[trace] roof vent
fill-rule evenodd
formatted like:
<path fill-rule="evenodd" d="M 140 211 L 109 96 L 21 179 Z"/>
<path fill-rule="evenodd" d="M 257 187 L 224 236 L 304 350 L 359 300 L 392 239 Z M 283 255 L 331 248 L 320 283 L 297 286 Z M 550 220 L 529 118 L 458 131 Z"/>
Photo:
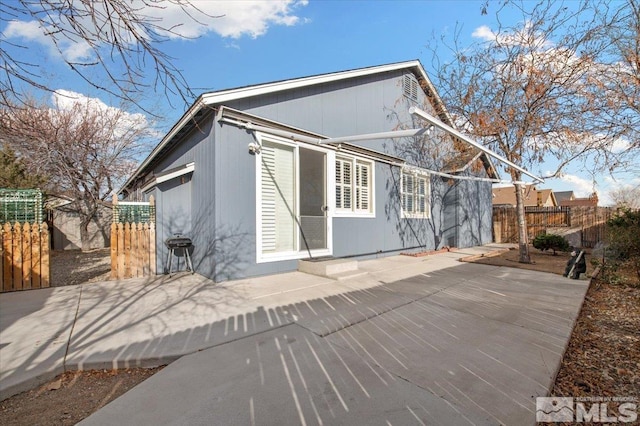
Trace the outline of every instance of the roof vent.
<path fill-rule="evenodd" d="M 418 99 L 418 82 L 413 76 L 409 74 L 405 74 L 403 82 L 403 91 L 405 96 L 412 100 L 417 101 Z"/>

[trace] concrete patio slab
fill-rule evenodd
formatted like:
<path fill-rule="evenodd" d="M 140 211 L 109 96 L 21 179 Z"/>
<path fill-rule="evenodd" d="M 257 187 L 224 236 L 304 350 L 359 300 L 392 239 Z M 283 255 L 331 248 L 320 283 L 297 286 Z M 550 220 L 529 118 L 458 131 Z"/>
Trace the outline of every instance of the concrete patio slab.
<path fill-rule="evenodd" d="M 64 359 L 71 334 L 80 292 L 80 287 L 67 287 L 65 288 L 51 288 L 0 295 L 0 400 L 19 392 L 37 385 L 64 371 Z"/>
<path fill-rule="evenodd" d="M 494 294 L 494 281 L 483 276 L 480 272 L 490 273 L 494 268 L 478 265 L 469 265 L 441 272 L 456 275 L 467 273 L 467 280 L 444 290 L 332 334 L 325 338 L 328 342 L 383 368 L 396 375 L 449 401 L 469 417 L 486 416 L 495 424 L 533 424 L 535 420 L 535 396 L 546 396 L 553 381 L 586 289 L 584 284 L 566 284 L 569 280 L 544 274 L 532 275 L 537 279 L 528 283 L 531 290 L 543 284 L 541 280 L 551 280 L 556 289 L 556 297 L 563 301 L 557 305 L 566 316 L 556 316 L 546 323 L 531 321 L 531 311 L 526 305 L 541 303 L 534 292 L 512 291 L 508 298 Z M 481 286 L 485 297 L 493 300 L 489 303 L 482 299 L 473 300 L 465 296 L 478 290 Z M 525 281 L 521 276 L 520 285 Z"/>
<path fill-rule="evenodd" d="M 485 418 L 466 418 L 453 405 L 429 392 L 396 377 L 372 363 L 362 362 L 361 357 L 346 353 L 341 354 L 316 335 L 296 325 L 291 325 L 184 357 L 127 393 L 127 397 L 118 399 L 79 424 L 88 425 L 136 424 L 140 425 L 167 424 L 209 425 L 214 424 L 270 424 L 383 425 L 430 424 L 453 425 L 490 424 Z"/>
<path fill-rule="evenodd" d="M 482 247 L 418 258 L 401 256 L 359 262 L 365 274 L 342 282 L 297 272 L 216 284 L 201 276 L 188 274 L 93 284 L 42 291 L 0 295 L 0 389 L 5 397 L 53 377 L 61 368 L 76 369 L 173 363 L 141 386 L 112 403 L 133 420 L 139 413 L 127 410 L 146 398 L 148 385 L 158 408 L 194 395 L 190 382 L 198 385 L 192 414 L 177 410 L 174 416 L 159 418 L 161 423 L 211 423 L 210 411 L 223 417 L 254 415 L 268 423 L 320 418 L 327 424 L 376 424 L 416 422 L 454 424 L 459 422 L 534 424 L 534 396 L 546 395 L 560 360 L 589 282 L 576 281 L 550 274 L 458 262 L 461 257 L 489 252 L 497 247 Z M 276 384 L 273 389 L 254 380 L 262 376 Z M 286 395 L 288 405 L 280 411 L 276 408 Z M 178 396 L 172 389 L 181 389 L 187 396 Z M 256 362 L 263 367 L 255 374 Z"/>

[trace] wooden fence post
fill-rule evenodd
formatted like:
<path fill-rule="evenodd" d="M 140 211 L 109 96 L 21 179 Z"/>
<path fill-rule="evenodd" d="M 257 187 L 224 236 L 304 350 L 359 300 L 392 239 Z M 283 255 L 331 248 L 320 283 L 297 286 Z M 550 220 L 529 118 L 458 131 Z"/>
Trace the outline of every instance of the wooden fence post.
<path fill-rule="evenodd" d="M 40 247 L 41 255 L 41 287 L 50 287 L 50 242 L 48 226 L 46 223 L 43 223 L 41 227 L 41 243 Z"/>
<path fill-rule="evenodd" d="M 23 265 L 22 258 L 22 251 L 21 236 L 22 238 L 21 228 L 22 228 L 19 222 L 16 222 L 13 227 L 13 234 L 12 238 L 13 246 L 12 248 L 13 252 L 13 290 L 22 290 L 22 269 Z"/>
<path fill-rule="evenodd" d="M 110 278 L 114 279 L 118 278 L 117 274 L 118 274 L 117 270 L 118 262 L 118 243 L 117 222 L 112 222 L 110 230 L 110 246 L 111 268 L 111 273 Z"/>
<path fill-rule="evenodd" d="M 22 242 L 23 278 L 23 289 L 31 289 L 32 287 L 31 277 L 32 273 L 32 250 L 31 231 L 31 227 L 29 223 L 25 223 L 23 226 L 22 235 Z"/>
<path fill-rule="evenodd" d="M 156 230 L 155 226 L 156 218 L 156 207 L 155 198 L 152 194 L 149 198 L 150 207 L 150 211 L 151 215 L 148 230 L 148 238 L 145 240 L 148 241 L 148 260 L 149 268 L 148 270 L 150 275 L 156 275 L 156 266 L 157 262 L 156 257 Z"/>
<path fill-rule="evenodd" d="M 41 224 L 35 224 L 32 228 L 31 240 L 32 246 L 32 288 L 42 288 L 42 259 L 41 252 L 42 254 L 41 245 L 42 245 L 41 238 Z"/>
<path fill-rule="evenodd" d="M 156 264 L 157 266 L 156 253 L 156 235 L 155 222 L 151 222 L 149 225 L 149 266 L 151 275 L 155 275 L 157 269 Z"/>
<path fill-rule="evenodd" d="M 124 225 L 121 223 L 117 223 L 117 249 L 118 253 L 117 268 L 117 278 L 120 279 L 124 278 L 125 261 L 124 244 Z"/>
<path fill-rule="evenodd" d="M 149 276 L 149 240 L 150 236 L 149 229 L 149 224 L 145 223 L 140 225 L 140 240 L 141 246 L 140 248 L 142 256 L 141 261 L 141 272 L 142 276 Z"/>
<path fill-rule="evenodd" d="M 131 223 L 124 223 L 124 239 L 125 261 L 124 278 L 131 278 Z"/>
<path fill-rule="evenodd" d="M 5 223 L 3 227 L 3 248 L 4 256 L 3 261 L 4 267 L 3 265 L 4 284 L 3 291 L 9 291 L 13 290 L 13 241 L 12 243 L 13 236 L 13 232 L 12 227 L 10 223 Z"/>

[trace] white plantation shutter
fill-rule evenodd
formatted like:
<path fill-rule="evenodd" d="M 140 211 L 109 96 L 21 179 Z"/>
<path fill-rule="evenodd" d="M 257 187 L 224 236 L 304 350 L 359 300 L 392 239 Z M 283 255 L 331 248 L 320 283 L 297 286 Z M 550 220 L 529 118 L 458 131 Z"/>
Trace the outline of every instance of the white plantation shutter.
<path fill-rule="evenodd" d="M 402 202 L 403 212 L 411 214 L 414 212 L 414 176 L 409 174 L 403 174 L 402 179 Z"/>
<path fill-rule="evenodd" d="M 354 158 L 337 157 L 335 162 L 336 178 L 336 208 L 339 212 L 344 214 L 353 213 L 360 215 L 365 214 L 369 214 L 373 212 L 373 183 L 372 179 L 373 173 L 373 162 Z"/>
<path fill-rule="evenodd" d="M 275 171 L 275 150 L 265 145 L 262 149 L 261 154 L 262 167 L 261 175 L 262 187 L 261 191 L 262 237 L 262 252 L 269 252 L 275 251 L 276 243 L 276 229 L 275 200 L 276 188 L 275 183 L 270 176 L 269 171 Z"/>
<path fill-rule="evenodd" d="M 336 159 L 336 209 L 351 209 L 352 205 L 352 163 L 350 160 L 342 159 Z"/>
<path fill-rule="evenodd" d="M 261 193 L 262 201 L 262 253 L 288 251 L 295 250 L 295 157 L 294 148 L 277 144 L 263 143 L 261 154 L 262 168 L 262 189 Z"/>
<path fill-rule="evenodd" d="M 430 216 L 429 203 L 429 177 L 425 175 L 416 175 L 408 173 L 402 173 L 402 185 L 401 189 L 402 205 L 402 211 L 405 216 L 417 218 L 427 218 Z"/>
<path fill-rule="evenodd" d="M 426 212 L 426 192 L 427 184 L 425 178 L 419 177 L 417 180 L 417 189 L 416 187 L 417 200 L 416 213 L 424 216 Z"/>
<path fill-rule="evenodd" d="M 370 163 L 365 163 L 357 160 L 356 165 L 356 178 L 355 182 L 356 194 L 356 204 L 355 206 L 356 210 L 363 210 L 368 212 L 370 208 L 370 197 L 371 199 L 370 190 L 370 171 L 371 167 Z"/>

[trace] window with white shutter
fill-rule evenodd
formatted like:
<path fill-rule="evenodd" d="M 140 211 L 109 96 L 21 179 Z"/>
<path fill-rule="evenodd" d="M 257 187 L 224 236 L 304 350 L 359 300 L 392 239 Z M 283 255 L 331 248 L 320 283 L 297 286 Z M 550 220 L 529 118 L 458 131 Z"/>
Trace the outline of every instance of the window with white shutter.
<path fill-rule="evenodd" d="M 336 158 L 336 209 L 341 210 L 351 210 L 352 206 L 352 164 L 351 160 Z"/>
<path fill-rule="evenodd" d="M 356 162 L 356 178 L 355 183 L 356 199 L 355 210 L 362 212 L 369 212 L 370 206 L 370 185 L 371 163 L 358 160 Z"/>
<path fill-rule="evenodd" d="M 401 192 L 402 216 L 406 218 L 430 218 L 430 210 L 429 199 L 430 198 L 429 187 L 430 183 L 428 174 L 422 174 L 407 172 L 403 172 L 401 179 Z"/>
<path fill-rule="evenodd" d="M 337 156 L 335 163 L 335 182 L 336 214 L 339 216 L 374 216 L 373 193 L 374 195 L 373 180 L 373 168 L 374 162 L 350 157 Z"/>

